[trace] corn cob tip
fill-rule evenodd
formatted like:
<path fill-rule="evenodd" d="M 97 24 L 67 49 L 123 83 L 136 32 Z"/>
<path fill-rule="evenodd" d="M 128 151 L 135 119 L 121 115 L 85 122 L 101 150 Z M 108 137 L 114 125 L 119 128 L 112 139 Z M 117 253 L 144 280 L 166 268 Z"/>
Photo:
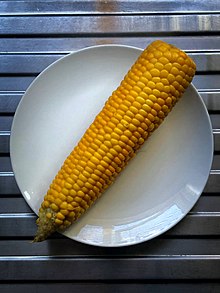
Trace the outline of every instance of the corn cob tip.
<path fill-rule="evenodd" d="M 46 216 L 46 213 L 43 213 L 43 211 L 37 220 L 37 223 L 38 227 L 37 232 L 33 240 L 33 242 L 39 242 L 43 241 L 49 236 L 57 230 L 57 227 L 54 222 L 49 220 Z"/>

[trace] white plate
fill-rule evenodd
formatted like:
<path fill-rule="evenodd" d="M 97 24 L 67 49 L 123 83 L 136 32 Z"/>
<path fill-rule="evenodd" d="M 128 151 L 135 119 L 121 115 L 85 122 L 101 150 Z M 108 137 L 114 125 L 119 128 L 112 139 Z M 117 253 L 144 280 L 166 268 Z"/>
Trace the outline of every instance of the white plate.
<path fill-rule="evenodd" d="M 145 144 L 134 160 L 127 167 L 116 181 L 90 210 L 75 224 L 63 234 L 78 241 L 99 246 L 123 246 L 139 243 L 155 237 L 171 228 L 185 216 L 197 201 L 203 190 L 209 174 L 213 153 L 213 146 L 212 129 L 208 114 L 203 102 L 195 88 L 191 85 L 182 99 L 168 116 L 166 120 Z M 12 126 L 10 146 L 12 165 L 16 180 L 23 195 L 30 207 L 37 213 L 41 202 L 52 180 L 66 157 L 75 145 L 101 108 L 113 90 L 117 87 L 127 71 L 142 51 L 136 48 L 117 45 L 104 45 L 84 49 L 68 55 L 51 65 L 36 78 L 23 97 L 17 109 Z"/>

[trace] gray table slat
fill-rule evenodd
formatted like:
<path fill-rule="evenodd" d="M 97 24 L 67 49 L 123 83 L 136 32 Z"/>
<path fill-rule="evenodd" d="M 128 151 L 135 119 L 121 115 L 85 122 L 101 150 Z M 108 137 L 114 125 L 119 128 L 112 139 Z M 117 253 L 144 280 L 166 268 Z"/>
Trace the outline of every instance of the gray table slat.
<path fill-rule="evenodd" d="M 0 76 L 0 88 L 2 92 L 6 92 L 7 91 L 12 92 L 17 91 L 15 92 L 25 91 L 31 83 L 35 78 L 37 76 Z"/>
<path fill-rule="evenodd" d="M 5 173 L 1 173 L 0 176 L 0 195 L 20 195 L 20 191 L 13 175 L 13 173 L 7 172 Z"/>
<path fill-rule="evenodd" d="M 10 132 L 13 120 L 13 116 L 0 116 L 0 133 L 3 132 Z M 214 131 L 218 131 L 219 128 L 220 130 L 220 116 L 217 114 L 211 114 L 209 115 L 211 120 L 212 126 Z M 220 93 L 218 96 L 219 101 L 220 103 Z M 210 107 L 213 108 L 213 106 Z M 207 104 L 209 103 L 208 101 Z M 217 108 L 216 109 L 217 111 Z"/>
<path fill-rule="evenodd" d="M 0 6 L 0 13 L 5 14 L 11 14 L 16 13 L 29 14 L 33 13 L 42 14 L 48 13 L 49 14 L 86 14 L 96 14 L 111 13 L 128 14 L 126 13 L 144 14 L 159 13 L 166 14 L 170 12 L 181 13 L 191 13 L 218 12 L 220 8 L 219 2 L 215 0 L 208 1 L 204 0 L 195 0 L 192 2 L 187 2 L 183 0 L 175 1 L 162 1 L 153 0 L 149 2 L 144 0 L 134 1 L 126 1 L 122 0 L 112 1 L 96 1 L 92 0 L 82 1 L 74 1 L 74 2 L 65 0 L 61 1 L 30 1 L 25 0 L 21 2 L 13 1 L 1 1 Z"/>
<path fill-rule="evenodd" d="M 5 154 L 9 153 L 9 147 L 10 139 L 10 135 L 7 133 L 3 133 L 5 134 L 0 133 L 0 154 Z"/>
<path fill-rule="evenodd" d="M 204 192 L 207 193 L 219 193 L 220 189 L 220 183 L 219 176 L 220 176 L 219 172 L 211 172 L 211 174 L 209 176 L 208 180 L 204 189 Z"/>
<path fill-rule="evenodd" d="M 182 238 L 180 239 L 164 238 L 161 236 L 149 241 L 132 246 L 113 248 L 100 247 L 83 244 L 68 238 L 52 239 L 48 239 L 47 241 L 39 243 L 33 243 L 29 240 L 1 240 L 0 245 L 1 257 L 26 256 L 40 256 L 63 257 L 103 257 L 106 255 L 113 257 L 149 257 L 155 256 L 160 257 L 171 257 L 184 255 L 193 256 L 210 255 L 212 256 L 220 254 L 220 239 L 187 239 Z"/>
<path fill-rule="evenodd" d="M 204 91 L 215 90 L 219 90 L 219 86 L 220 88 L 218 81 L 220 76 L 219 75 L 219 74 L 200 75 L 198 75 L 200 74 L 194 76 L 193 83 L 197 89 L 197 90 Z"/>
<path fill-rule="evenodd" d="M 5 92 L 6 91 L 25 91 L 27 88 L 35 78 L 37 76 L 0 76 L 0 87 L 1 91 Z M 198 74 L 194 77 L 193 82 L 194 86 L 195 85 L 198 90 L 207 91 L 205 92 L 212 90 L 220 90 L 219 82 L 220 76 L 219 74 L 215 74 L 203 75 Z"/>
<path fill-rule="evenodd" d="M 216 35 L 208 35 L 202 36 L 198 35 L 182 36 L 184 35 L 172 36 L 148 36 L 150 35 L 142 36 L 132 36 L 132 38 L 124 36 L 115 35 L 115 36 L 98 36 L 84 38 L 82 37 L 64 37 L 56 36 L 56 38 L 51 38 L 49 35 L 47 38 L 41 37 L 37 37 L 33 38 L 29 37 L 22 37 L 22 36 L 14 38 L 7 37 L 7 38 L 2 37 L 0 44 L 0 52 L 5 53 L 52 53 L 63 54 L 78 50 L 90 46 L 108 44 L 116 44 L 129 45 L 139 47 L 143 49 L 149 44 L 155 40 L 160 39 L 177 46 L 187 51 L 192 51 L 198 50 L 203 52 L 208 51 L 218 51 L 219 49 L 220 36 Z"/>
<path fill-rule="evenodd" d="M 66 54 L 29 54 L 31 55 L 25 54 L 0 54 L 1 74 L 7 74 L 38 74 L 42 71 L 48 66 L 62 57 L 66 56 Z M 197 65 L 197 74 L 200 72 L 204 72 L 208 71 L 209 72 L 218 71 L 220 66 L 220 52 L 208 52 L 198 53 L 193 53 L 187 54 L 194 60 Z"/>
<path fill-rule="evenodd" d="M 219 213 L 220 211 L 220 198 L 219 194 L 206 196 L 207 195 L 203 194 L 202 195 L 199 199 L 195 205 L 191 210 L 190 213 L 198 213 L 202 214 L 211 213 L 209 214 Z"/>
<path fill-rule="evenodd" d="M 0 195 L 19 195 L 20 193 L 20 191 L 14 178 L 13 173 L 1 173 L 0 180 L 0 185 L 1 187 L 0 191 Z M 207 193 L 219 193 L 220 191 L 220 183 L 219 176 L 220 176 L 219 172 L 215 173 L 215 172 L 210 174 L 206 185 L 204 189 L 204 192 Z"/>
<path fill-rule="evenodd" d="M 210 32 L 217 33 L 220 31 L 220 22 L 218 14 L 203 14 L 199 15 L 195 14 L 190 14 L 188 15 L 137 15 L 116 17 L 116 15 L 100 16 L 34 16 L 1 16 L 0 25 L 0 35 L 4 36 L 21 35 L 38 35 L 54 35 L 58 36 L 62 35 L 75 36 L 79 35 L 83 36 L 102 35 L 104 34 L 109 35 L 119 34 L 134 35 L 146 34 L 144 35 L 167 34 L 174 34 L 178 32 L 185 33 L 193 33 L 206 34 Z"/>
<path fill-rule="evenodd" d="M 19 213 L 24 214 L 29 213 L 33 213 L 31 209 L 28 205 L 25 200 L 22 196 L 16 197 L 8 197 L 1 196 L 0 214 L 5 214 L 15 215 Z M 199 199 L 193 208 L 191 209 L 190 214 L 199 214 L 197 215 L 220 213 L 220 196 L 218 195 L 211 195 L 207 196 L 203 194 Z"/>
<path fill-rule="evenodd" d="M 0 262 L 1 279 L 7 281 L 13 280 L 38 281 L 42 280 L 49 281 L 86 281 L 99 281 L 122 280 L 127 281 L 136 280 L 136 282 L 143 280 L 159 280 L 167 279 L 172 280 L 176 279 L 181 280 L 190 280 L 194 279 L 201 280 L 207 279 L 212 280 L 219 280 L 220 276 L 220 262 L 218 256 L 208 257 L 197 256 L 193 257 L 182 256 L 177 258 L 163 257 L 133 258 L 91 258 L 67 258 L 52 258 L 26 257 L 22 258 L 20 257 L 2 258 Z"/>
<path fill-rule="evenodd" d="M 193 214 L 189 214 L 183 219 L 173 228 L 164 234 L 165 235 L 174 237 L 179 236 L 183 237 L 188 236 L 194 237 L 195 236 L 202 236 L 204 237 L 213 236 L 217 237 L 220 233 L 220 227 L 219 223 L 220 219 L 220 213 L 208 213 L 201 215 Z M 35 225 L 36 218 L 35 214 L 22 214 L 8 215 L 4 214 L 0 219 L 0 227 L 4 227 L 4 237 L 25 237 L 29 238 L 29 237 L 33 238 L 36 232 L 36 223 Z"/>
<path fill-rule="evenodd" d="M 12 172 L 12 168 L 11 161 L 10 157 L 0 157 L 0 175 L 2 171 L 3 172 Z M 220 173 L 220 155 L 214 155 L 212 164 L 211 171 L 214 170 L 219 170 Z"/>
<path fill-rule="evenodd" d="M 216 151 L 220 151 L 220 132 L 219 131 L 215 133 L 214 134 L 214 150 Z"/>
<path fill-rule="evenodd" d="M 3 214 L 14 214 L 23 213 L 21 214 L 28 213 L 33 213 L 33 212 L 22 196 L 16 197 L 6 197 L 2 196 L 0 199 L 1 200 L 0 211 L 0 216 L 2 217 Z"/>
<path fill-rule="evenodd" d="M 1 93 L 0 91 L 0 113 L 8 113 L 6 114 L 14 113 L 24 93 L 24 91 L 20 92 L 6 92 L 2 91 Z M 213 91 L 201 92 L 200 90 L 200 94 L 208 110 L 213 111 L 218 111 L 220 108 L 220 92 L 218 91 Z M 0 124 L 0 132 L 1 130 L 1 122 Z M 4 117 L 0 119 L 5 119 Z M 216 128 L 215 125 L 214 128 Z"/>
<path fill-rule="evenodd" d="M 115 283 L 111 282 L 112 283 L 96 283 L 92 282 L 80 283 L 70 282 L 66 283 L 50 282 L 27 283 L 0 284 L 0 291 L 3 293 L 20 293 L 34 291 L 44 293 L 50 292 L 57 293 L 67 293 L 71 292 L 78 293 L 94 293 L 99 292 L 110 293 L 114 292 L 121 293 L 132 293 L 136 292 L 143 293 L 149 292 L 154 293 L 186 293 L 184 292 L 193 293 L 197 292 L 204 293 L 210 292 L 215 293 L 219 293 L 220 289 L 220 284 L 216 283 L 206 282 L 207 283 L 202 282 L 196 283 L 183 281 L 178 283 L 172 283 L 172 281 L 161 282 L 158 279 L 156 283 L 151 281 L 142 283 L 129 283 L 127 284 L 119 282 Z"/>
<path fill-rule="evenodd" d="M 9 148 L 10 134 L 8 133 L 4 133 L 3 136 L 0 132 L 0 153 L 5 154 L 9 153 Z M 220 134 L 218 130 L 215 134 L 214 132 L 214 147 L 215 151 L 220 151 Z"/>
<path fill-rule="evenodd" d="M 24 93 L 25 92 L 6 92 L 2 91 L 1 93 L 0 91 L 0 113 L 6 113 L 8 114 L 13 113 L 15 112 L 20 101 Z M 1 123 L 0 126 L 1 128 Z"/>
<path fill-rule="evenodd" d="M 0 116 L 0 132 L 9 132 L 11 129 L 12 122 L 13 120 L 13 116 Z"/>

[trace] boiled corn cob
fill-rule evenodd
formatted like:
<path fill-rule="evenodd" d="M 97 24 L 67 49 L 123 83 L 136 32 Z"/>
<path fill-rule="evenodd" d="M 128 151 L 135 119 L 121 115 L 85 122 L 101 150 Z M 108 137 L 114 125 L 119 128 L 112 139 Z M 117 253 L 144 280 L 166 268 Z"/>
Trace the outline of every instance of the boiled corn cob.
<path fill-rule="evenodd" d="M 39 210 L 39 217 L 37 221 L 38 231 L 34 241 L 42 241 L 55 231 L 61 231 L 67 228 L 81 216 L 100 196 L 107 187 L 111 184 L 144 142 L 161 123 L 182 95 L 194 76 L 196 67 L 193 61 L 184 52 L 173 46 L 161 41 L 155 41 L 146 48 L 129 71 L 119 86 L 112 94 L 103 107 L 102 111 L 98 114 L 77 145 L 66 159 L 63 165 L 50 186 Z"/>

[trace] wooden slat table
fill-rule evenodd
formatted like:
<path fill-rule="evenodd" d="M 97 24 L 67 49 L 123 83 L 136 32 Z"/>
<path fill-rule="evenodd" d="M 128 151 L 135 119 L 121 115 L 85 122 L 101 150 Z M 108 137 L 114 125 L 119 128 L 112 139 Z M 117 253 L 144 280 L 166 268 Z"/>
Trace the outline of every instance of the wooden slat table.
<path fill-rule="evenodd" d="M 22 292 L 26 290 L 36 292 L 100 292 L 220 292 L 220 127 L 220 4 L 219 0 L 169 1 L 130 1 L 126 0 L 110 1 L 94 1 L 90 0 L 80 1 L 45 1 L 25 0 L 23 1 L 0 1 L 0 292 Z M 27 88 L 37 75 L 50 64 L 70 52 L 86 47 L 99 44 L 124 44 L 143 48 L 156 39 L 162 39 L 184 49 L 197 62 L 197 72 L 194 82 L 202 97 L 211 117 L 214 139 L 214 160 L 208 181 L 203 193 L 195 206 L 181 222 L 164 234 L 150 241 L 133 246 L 121 248 L 101 248 L 78 243 L 62 236 L 57 233 L 41 244 L 32 244 L 31 240 L 36 230 L 36 217 L 24 200 L 16 184 L 11 167 L 9 145 L 10 131 L 14 113 L 21 98 Z"/>

